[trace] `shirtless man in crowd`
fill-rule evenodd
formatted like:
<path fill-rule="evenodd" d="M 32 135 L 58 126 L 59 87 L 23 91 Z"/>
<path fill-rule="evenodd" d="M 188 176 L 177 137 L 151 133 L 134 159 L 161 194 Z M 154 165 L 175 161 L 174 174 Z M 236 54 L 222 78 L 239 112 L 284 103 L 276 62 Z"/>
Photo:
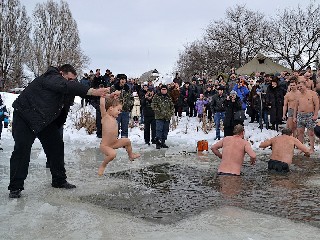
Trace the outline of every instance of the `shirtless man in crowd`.
<path fill-rule="evenodd" d="M 306 83 L 307 82 L 298 77 L 298 83 L 297 87 L 301 94 L 299 94 L 297 100 L 296 105 L 294 110 L 293 121 L 297 123 L 297 130 L 298 138 L 302 144 L 304 141 L 304 136 L 305 128 L 307 128 L 308 135 L 310 140 L 310 153 L 314 153 L 314 142 L 315 144 L 314 128 L 316 125 L 315 121 L 316 121 L 318 117 L 319 105 L 319 100 L 316 92 L 311 90 L 307 90 Z"/>
<path fill-rule="evenodd" d="M 289 91 L 290 92 L 287 92 L 284 98 L 283 115 L 282 119 L 285 120 L 287 120 L 287 128 L 291 129 L 293 133 L 293 137 L 294 135 L 296 138 L 297 133 L 296 132 L 296 123 L 293 122 L 293 117 L 296 100 L 299 97 L 296 95 L 300 94 L 300 91 L 297 90 L 297 77 L 293 76 L 290 78 Z"/>
<path fill-rule="evenodd" d="M 311 73 L 307 72 L 303 75 L 305 76 L 301 76 L 301 81 L 303 78 L 306 82 L 306 88 L 310 90 L 315 90 L 315 88 L 313 80 L 311 79 L 312 75 Z M 299 76 L 298 81 L 300 78 Z"/>
<path fill-rule="evenodd" d="M 304 145 L 296 138 L 292 136 L 292 130 L 288 128 L 284 128 L 282 131 L 282 135 L 274 137 L 265 141 L 260 144 L 259 148 L 265 148 L 271 146 L 272 148 L 272 153 L 269 160 L 268 165 L 268 170 L 274 170 L 278 172 L 289 172 L 289 166 L 292 162 L 292 158 L 294 153 L 294 147 L 296 147 L 300 150 L 305 153 L 305 156 L 309 157 L 310 155 L 309 149 Z"/>
<path fill-rule="evenodd" d="M 218 169 L 218 175 L 224 175 L 239 176 L 244 159 L 245 153 L 247 153 L 250 157 L 250 161 L 251 165 L 254 165 L 256 160 L 256 153 L 252 149 L 250 143 L 246 140 L 244 140 L 244 129 L 242 125 L 239 124 L 234 127 L 233 136 L 228 136 L 217 142 L 216 144 L 212 145 L 211 149 L 215 155 L 222 159 L 222 160 Z M 223 154 L 218 150 L 223 147 Z"/>

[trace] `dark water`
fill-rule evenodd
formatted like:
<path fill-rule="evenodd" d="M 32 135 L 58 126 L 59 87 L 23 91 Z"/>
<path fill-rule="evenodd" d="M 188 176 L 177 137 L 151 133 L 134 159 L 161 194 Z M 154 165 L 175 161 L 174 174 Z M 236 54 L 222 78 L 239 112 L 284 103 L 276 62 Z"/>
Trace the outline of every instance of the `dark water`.
<path fill-rule="evenodd" d="M 211 171 L 183 165 L 166 163 L 147 167 L 142 169 L 132 169 L 110 174 L 110 177 L 128 180 L 128 184 L 107 192 L 81 197 L 82 201 L 89 202 L 115 210 L 119 210 L 147 220 L 163 224 L 170 224 L 201 212 L 205 210 L 222 206 L 235 206 L 253 211 L 286 218 L 299 222 L 307 223 L 320 228 L 320 206 L 319 187 L 306 185 L 306 181 L 311 177 L 319 176 L 320 164 L 319 159 L 308 159 L 304 157 L 299 157 L 294 160 L 291 172 L 287 174 L 278 174 L 267 172 L 267 158 L 259 162 L 255 168 L 245 164 L 243 171 L 243 175 L 239 177 L 229 176 L 217 176 Z"/>

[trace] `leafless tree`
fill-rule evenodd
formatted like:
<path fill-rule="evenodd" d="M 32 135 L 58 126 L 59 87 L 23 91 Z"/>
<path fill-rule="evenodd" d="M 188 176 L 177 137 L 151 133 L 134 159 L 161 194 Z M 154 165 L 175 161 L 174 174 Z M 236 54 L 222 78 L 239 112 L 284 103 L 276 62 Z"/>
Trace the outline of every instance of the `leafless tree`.
<path fill-rule="evenodd" d="M 31 50 L 27 64 L 36 77 L 40 75 L 50 66 L 58 66 L 65 63 L 69 63 L 79 70 L 85 67 L 89 63 L 89 59 L 82 51 L 80 47 L 80 40 L 76 21 L 73 18 L 67 2 L 61 0 L 60 4 L 52 0 L 49 0 L 45 3 L 41 4 L 37 4 L 33 13 L 33 38 L 30 45 Z"/>
<path fill-rule="evenodd" d="M 196 71 L 201 72 L 205 72 L 209 77 L 226 71 L 232 67 L 239 67 L 251 60 L 258 52 L 263 51 L 260 38 L 263 38 L 264 29 L 267 25 L 264 15 L 258 12 L 254 12 L 249 10 L 244 6 L 237 5 L 236 7 L 227 9 L 225 19 L 216 21 L 210 23 L 204 35 L 203 39 L 194 42 L 186 46 L 184 52 L 180 53 L 177 63 L 177 69 L 181 74 L 189 77 L 191 73 Z"/>
<path fill-rule="evenodd" d="M 266 22 L 262 13 L 256 12 L 246 9 L 245 5 L 237 5 L 236 7 L 227 9 L 225 19 L 216 21 L 210 24 L 206 31 L 205 40 L 210 44 L 217 48 L 217 51 L 221 52 L 221 56 L 226 60 L 229 66 L 239 67 L 251 60 L 261 49 L 260 39 L 262 36 Z M 232 59 L 226 59 L 228 56 Z M 223 59 L 219 60 L 223 62 Z"/>
<path fill-rule="evenodd" d="M 4 80 L 5 88 L 20 86 L 23 75 L 22 67 L 25 60 L 27 48 L 27 44 L 31 28 L 30 18 L 27 15 L 25 7 L 21 6 L 20 1 L 18 0 L 0 0 L 0 13 L 1 11 L 0 20 L 0 72 Z"/>
<path fill-rule="evenodd" d="M 317 61 L 319 55 L 320 45 L 320 5 L 312 2 L 303 10 L 300 6 L 296 9 L 287 9 L 281 12 L 274 18 L 269 21 L 269 25 L 266 31 L 266 35 L 264 38 L 264 46 L 273 54 L 280 59 L 285 61 L 285 62 L 292 70 L 296 69 L 301 70 Z"/>

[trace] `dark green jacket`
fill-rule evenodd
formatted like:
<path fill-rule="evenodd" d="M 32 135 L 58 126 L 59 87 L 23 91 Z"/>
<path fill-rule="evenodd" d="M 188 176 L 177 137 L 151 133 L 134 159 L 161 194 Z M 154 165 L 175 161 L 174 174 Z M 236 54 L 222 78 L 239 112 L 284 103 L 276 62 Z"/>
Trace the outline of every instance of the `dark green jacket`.
<path fill-rule="evenodd" d="M 152 101 L 151 106 L 155 113 L 155 119 L 158 120 L 170 120 L 174 113 L 174 105 L 171 98 L 168 94 L 163 95 L 160 93 L 159 93 L 155 95 Z"/>
<path fill-rule="evenodd" d="M 132 95 L 131 91 L 128 85 L 126 83 L 124 86 L 120 86 L 119 83 L 120 82 L 118 82 L 111 86 L 110 93 L 111 91 L 111 93 L 116 91 L 117 90 L 121 91 L 120 97 L 119 98 L 122 104 L 122 111 L 125 112 L 131 112 L 132 109 L 134 104 L 134 99 Z"/>

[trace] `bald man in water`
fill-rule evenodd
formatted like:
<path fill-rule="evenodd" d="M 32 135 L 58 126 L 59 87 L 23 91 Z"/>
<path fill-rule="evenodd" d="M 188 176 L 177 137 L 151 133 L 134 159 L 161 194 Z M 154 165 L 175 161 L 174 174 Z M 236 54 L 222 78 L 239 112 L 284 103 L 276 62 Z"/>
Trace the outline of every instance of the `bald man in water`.
<path fill-rule="evenodd" d="M 294 153 L 294 147 L 296 147 L 306 154 L 304 155 L 308 157 L 310 156 L 310 150 L 304 145 L 296 138 L 292 136 L 292 130 L 288 128 L 284 128 L 282 131 L 282 135 L 274 137 L 265 141 L 261 143 L 259 147 L 264 148 L 271 146 L 272 148 L 272 153 L 269 160 L 268 165 L 268 170 L 274 170 L 278 172 L 289 172 L 289 166 L 292 162 L 292 158 Z"/>
<path fill-rule="evenodd" d="M 211 149 L 215 155 L 222 159 L 222 160 L 218 169 L 218 175 L 222 175 L 239 176 L 244 159 L 245 153 L 249 155 L 251 159 L 250 163 L 254 166 L 256 159 L 256 153 L 252 149 L 250 143 L 244 139 L 244 127 L 239 124 L 234 127 L 233 136 L 228 136 L 217 142 L 216 144 L 212 145 Z M 221 154 L 219 150 L 221 148 L 223 148 L 223 152 Z"/>

